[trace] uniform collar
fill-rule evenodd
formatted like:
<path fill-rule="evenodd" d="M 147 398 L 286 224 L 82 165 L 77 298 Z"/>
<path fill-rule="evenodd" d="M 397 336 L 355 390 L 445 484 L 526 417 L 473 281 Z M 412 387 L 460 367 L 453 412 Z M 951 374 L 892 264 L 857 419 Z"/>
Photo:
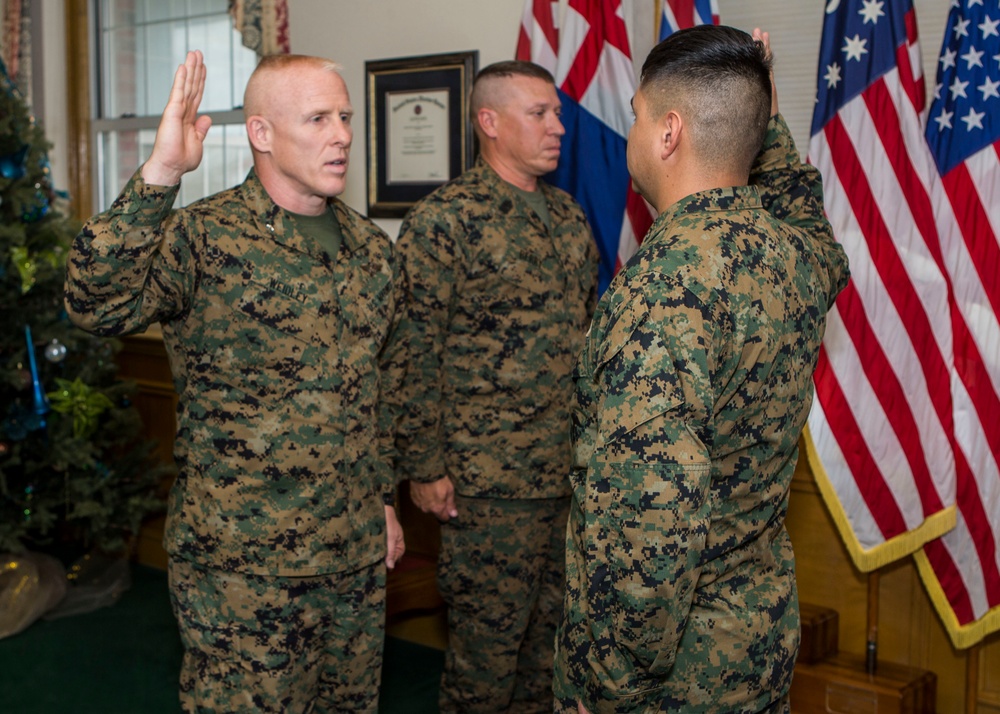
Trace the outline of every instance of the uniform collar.
<path fill-rule="evenodd" d="M 472 170 L 478 173 L 480 178 L 493 195 L 500 196 L 514 200 L 521 200 L 510 184 L 504 179 L 479 155 Z M 539 177 L 538 182 L 538 190 L 544 195 L 553 227 L 567 221 L 569 206 L 565 201 L 554 200 L 557 189 Z M 535 216 L 532 210 L 533 221 L 537 221 L 540 228 L 545 231 L 540 217 Z"/>
<path fill-rule="evenodd" d="M 650 236 L 658 234 L 677 218 L 696 213 L 723 211 L 732 212 L 763 209 L 758 190 L 755 186 L 736 186 L 705 190 L 687 196 L 673 204 L 657 217 L 649 231 Z"/>
<path fill-rule="evenodd" d="M 242 196 L 258 227 L 260 233 L 270 236 L 275 242 L 295 250 L 313 255 L 318 254 L 322 249 L 317 242 L 299 233 L 285 211 L 272 200 L 253 169 L 251 169 L 240 189 Z M 342 247 L 353 253 L 361 247 L 360 234 L 355 225 L 355 218 L 343 202 L 335 197 L 328 199 L 328 203 L 333 209 L 340 226 L 343 239 Z"/>

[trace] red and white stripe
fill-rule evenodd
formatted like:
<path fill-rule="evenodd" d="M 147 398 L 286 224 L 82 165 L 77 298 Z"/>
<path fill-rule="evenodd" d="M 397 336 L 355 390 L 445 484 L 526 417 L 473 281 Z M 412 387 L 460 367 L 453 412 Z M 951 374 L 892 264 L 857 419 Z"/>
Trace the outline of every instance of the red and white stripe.
<path fill-rule="evenodd" d="M 559 35 L 554 6 L 558 6 L 558 0 L 526 0 L 515 55 L 516 59 L 534 62 L 554 74 L 556 69 L 559 44 Z"/>
<path fill-rule="evenodd" d="M 897 66 L 848 103 L 810 141 L 809 156 L 823 174 L 827 215 L 851 262 L 852 278 L 831 312 L 815 378 L 816 397 L 809 421 L 810 433 L 823 466 L 817 477 L 828 481 L 850 526 L 844 537 L 860 546 L 854 561 L 867 571 L 912 551 L 949 529 L 954 521 L 939 516 L 954 502 L 956 485 L 951 390 L 952 331 L 948 302 L 949 286 L 943 263 L 929 184 L 936 173 L 919 119 L 924 97 L 915 26 L 912 22 L 909 43 L 897 49 Z"/>
<path fill-rule="evenodd" d="M 827 214 L 851 261 L 852 279 L 831 313 L 815 379 L 817 395 L 808 425 L 823 466 L 818 477 L 826 479 L 850 528 L 844 535 L 861 547 L 854 560 L 864 570 L 875 568 L 903 552 L 914 551 L 923 578 L 955 646 L 968 647 L 1000 627 L 1000 365 L 1000 243 L 1000 143 L 987 147 L 942 177 L 937 170 L 919 118 L 925 103 L 914 17 L 907 17 L 908 43 L 897 51 L 897 67 L 848 103 L 810 141 L 810 158 L 823 174 Z"/>
<path fill-rule="evenodd" d="M 1000 287 L 997 277 L 1000 266 L 1000 141 L 978 152 L 940 179 L 933 193 L 944 261 L 953 291 L 954 370 L 952 383 L 956 448 L 958 527 L 924 549 L 925 560 L 918 559 L 924 579 L 933 578 L 951 609 L 941 613 L 956 646 L 969 646 L 1000 627 L 1000 458 Z"/>

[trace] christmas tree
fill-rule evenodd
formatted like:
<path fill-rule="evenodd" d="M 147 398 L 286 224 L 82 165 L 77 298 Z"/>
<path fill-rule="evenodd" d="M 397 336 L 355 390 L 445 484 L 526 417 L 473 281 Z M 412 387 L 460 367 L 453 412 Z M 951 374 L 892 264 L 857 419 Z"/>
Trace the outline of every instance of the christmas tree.
<path fill-rule="evenodd" d="M 94 337 L 70 325 L 63 307 L 63 289 L 67 248 L 80 227 L 60 212 L 47 158 L 48 142 L 0 61 L 0 361 L 0 552 L 54 547 L 61 552 L 98 547 L 109 552 L 120 550 L 147 515 L 163 508 L 156 492 L 166 473 L 153 456 L 153 443 L 141 440 L 141 421 L 130 401 L 134 386 L 116 379 L 116 341 Z"/>

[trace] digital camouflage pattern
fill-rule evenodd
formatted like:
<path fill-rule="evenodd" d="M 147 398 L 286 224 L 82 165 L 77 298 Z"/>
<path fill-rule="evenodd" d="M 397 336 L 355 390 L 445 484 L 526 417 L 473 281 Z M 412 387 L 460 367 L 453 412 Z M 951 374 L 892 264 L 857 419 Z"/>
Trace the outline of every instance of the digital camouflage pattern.
<path fill-rule="evenodd" d="M 351 573 L 291 578 L 235 575 L 174 558 L 169 564 L 172 603 L 185 647 L 180 676 L 180 697 L 183 710 L 202 714 L 259 713 L 288 714 L 335 712 L 377 712 L 384 636 L 385 564 L 380 562 Z"/>
<path fill-rule="evenodd" d="M 68 265 L 66 307 L 75 324 L 98 334 L 116 336 L 138 331 L 157 321 L 162 327 L 179 401 L 175 457 L 180 472 L 171 493 L 164 545 L 171 556 L 232 572 L 292 576 L 352 571 L 382 559 L 386 553 L 384 503 L 391 503 L 395 484 L 389 459 L 390 401 L 380 399 L 379 359 L 403 291 L 389 239 L 376 226 L 338 200 L 330 200 L 343 232 L 343 244 L 333 263 L 319 243 L 296 232 L 290 216 L 273 203 L 253 171 L 244 183 L 179 210 L 170 211 L 178 189 L 145 185 L 137 172 L 109 210 L 88 222 L 74 242 Z"/>
<path fill-rule="evenodd" d="M 573 389 L 572 372 L 596 298 L 597 253 L 583 212 L 567 193 L 539 181 L 551 217 L 551 230 L 481 158 L 475 167 L 423 199 L 406 215 L 396 247 L 410 283 L 408 312 L 397 333 L 407 356 L 406 407 L 397 437 L 401 478 L 429 483 L 449 474 L 458 493 L 467 496 L 508 498 L 551 498 L 569 495 L 567 475 L 571 459 L 569 416 Z"/>
<path fill-rule="evenodd" d="M 751 176 L 752 186 L 704 191 L 677 202 L 657 219 L 638 252 L 614 280 L 599 304 L 579 365 L 574 430 L 575 463 L 568 543 L 565 613 L 557 641 L 556 695 L 567 702 L 579 698 L 591 712 L 758 712 L 783 710 L 798 647 L 799 627 L 792 548 L 784 524 L 797 444 L 812 400 L 812 377 L 825 325 L 825 315 L 848 278 L 847 261 L 823 214 L 821 179 L 814 167 L 802 165 L 783 119 L 774 118 Z"/>
<path fill-rule="evenodd" d="M 562 589 L 543 585 L 555 578 L 563 583 L 565 530 L 553 520 L 565 511 L 571 462 L 570 413 L 573 391 L 572 372 L 596 298 L 597 252 L 581 208 L 564 192 L 539 181 L 550 218 L 548 227 L 520 195 L 480 158 L 476 166 L 422 200 L 406 215 L 396 247 L 410 284 L 406 314 L 397 332 L 398 351 L 406 355 L 407 371 L 397 444 L 399 477 L 429 483 L 448 475 L 460 497 L 458 523 L 444 523 L 437 583 L 449 608 L 449 644 L 440 698 L 442 711 L 526 712 L 551 709 L 552 621 L 561 607 Z M 535 535 L 531 544 L 504 522 L 542 519 L 563 536 L 556 539 Z M 507 520 L 476 521 L 474 513 L 507 512 Z M 484 558 L 503 559 L 503 568 L 484 568 Z M 521 649 L 528 636 L 534 646 Z"/>
<path fill-rule="evenodd" d="M 564 590 L 564 550 L 569 498 L 524 500 L 465 498 L 455 498 L 459 516 L 442 527 L 439 561 L 439 589 L 448 606 L 449 645 L 440 692 L 440 711 L 445 714 L 492 714 L 507 711 L 517 714 L 552 713 L 552 668 L 555 632 L 561 615 Z"/>

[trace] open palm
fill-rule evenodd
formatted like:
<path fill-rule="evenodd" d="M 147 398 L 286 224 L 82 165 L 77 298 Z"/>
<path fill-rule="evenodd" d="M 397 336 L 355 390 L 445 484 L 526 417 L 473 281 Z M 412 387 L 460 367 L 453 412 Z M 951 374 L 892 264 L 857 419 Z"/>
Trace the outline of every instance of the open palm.
<path fill-rule="evenodd" d="M 206 70 L 201 51 L 188 52 L 184 64 L 177 68 L 167 105 L 162 115 L 151 155 L 142 169 L 142 175 L 146 183 L 157 185 L 174 185 L 178 183 L 182 175 L 197 168 L 202 159 L 204 139 L 211 125 L 211 118 L 197 114 L 205 86 Z"/>

